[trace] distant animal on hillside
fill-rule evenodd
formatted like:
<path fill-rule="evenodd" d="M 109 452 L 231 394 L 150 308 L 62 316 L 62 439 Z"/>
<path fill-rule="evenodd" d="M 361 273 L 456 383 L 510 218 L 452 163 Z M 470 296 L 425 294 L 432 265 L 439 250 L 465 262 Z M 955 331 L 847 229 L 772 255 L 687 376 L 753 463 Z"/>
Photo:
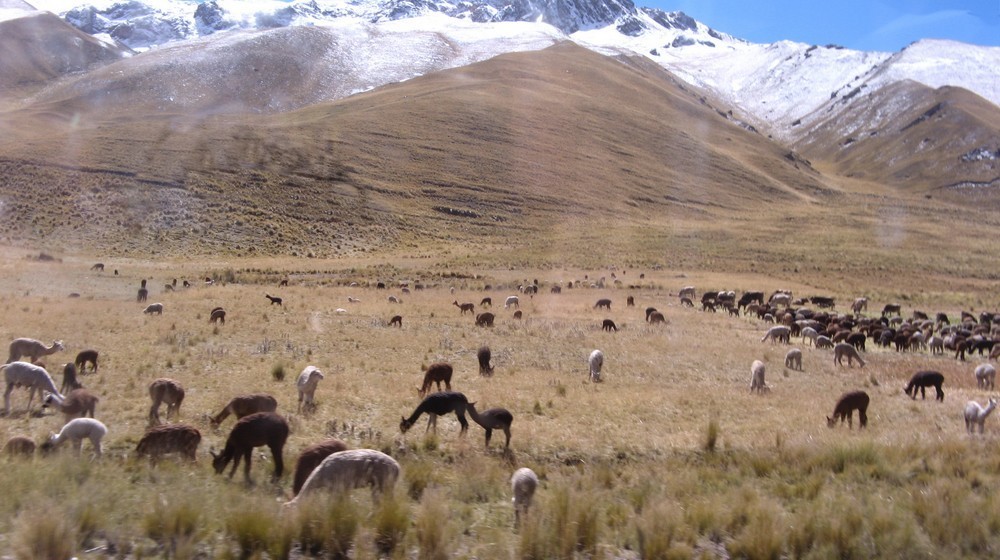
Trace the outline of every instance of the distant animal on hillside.
<path fill-rule="evenodd" d="M 494 314 L 487 312 L 477 314 L 475 322 L 477 326 L 485 327 L 484 326 L 492 327 L 494 322 L 495 317 Z"/>
<path fill-rule="evenodd" d="M 599 309 L 601 308 L 606 309 L 610 311 L 611 307 L 612 301 L 613 300 L 605 298 L 603 299 L 599 299 L 594 306 L 595 309 Z"/>
<path fill-rule="evenodd" d="M 160 378 L 153 381 L 149 387 L 149 393 L 152 403 L 149 413 L 149 423 L 155 425 L 160 423 L 159 408 L 161 404 L 166 404 L 167 408 L 166 415 L 168 419 L 172 416 L 178 416 L 180 407 L 185 397 L 185 392 L 183 387 L 178 381 L 167 378 Z"/>
<path fill-rule="evenodd" d="M 162 315 L 164 307 L 162 303 L 154 303 L 149 305 L 144 309 L 143 313 L 151 315 L 153 314 Z"/>
<path fill-rule="evenodd" d="M 475 314 L 475 304 L 470 302 L 468 303 L 463 303 L 459 304 L 459 303 L 456 299 L 452 304 L 460 308 L 461 314 L 463 315 L 467 312 L 472 313 L 470 314 Z"/>
<path fill-rule="evenodd" d="M 985 407 L 974 401 L 969 401 L 966 405 L 964 411 L 964 415 L 967 431 L 971 434 L 975 432 L 975 426 L 978 425 L 980 434 L 984 433 L 984 427 L 985 421 L 990 414 L 996 408 L 998 400 L 992 396 Z"/>
<path fill-rule="evenodd" d="M 799 371 L 802 371 L 802 353 L 800 349 L 796 348 L 793 348 L 787 352 L 785 358 L 785 367 Z"/>
<path fill-rule="evenodd" d="M 609 332 L 613 331 L 616 332 L 619 330 L 613 320 L 609 319 L 604 319 L 602 325 L 602 330 Z"/>
<path fill-rule="evenodd" d="M 404 433 L 408 431 L 420 416 L 425 413 L 431 415 L 427 430 L 432 428 L 436 433 L 436 420 L 438 416 L 454 412 L 461 426 L 460 434 L 464 435 L 469 427 L 465 416 L 468 405 L 468 401 L 464 394 L 457 392 L 439 392 L 428 395 L 423 400 L 409 417 L 402 417 L 400 424 L 400 431 Z"/>
<path fill-rule="evenodd" d="M 301 413 L 304 410 L 309 411 L 315 408 L 314 399 L 314 395 L 317 387 L 320 380 L 324 379 L 324 375 L 319 369 L 311 365 L 303 369 L 298 378 L 296 383 L 298 392 L 298 407 L 297 411 Z"/>
<path fill-rule="evenodd" d="M 932 371 L 919 371 L 912 376 L 909 382 L 904 389 L 906 394 L 915 400 L 918 390 L 919 390 L 923 399 L 926 399 L 926 387 L 933 386 L 936 391 L 936 399 L 943 402 L 944 398 L 944 393 L 942 389 L 942 385 L 944 381 L 944 377 L 940 372 Z"/>
<path fill-rule="evenodd" d="M 485 297 L 481 299 L 480 306 L 482 307 L 492 307 L 492 299 L 489 297 Z"/>
<path fill-rule="evenodd" d="M 865 428 L 867 425 L 867 411 L 870 401 L 869 395 L 863 391 L 855 391 L 846 393 L 839 399 L 835 406 L 833 417 L 827 417 L 828 427 L 832 428 L 836 425 L 838 420 L 843 423 L 846 417 L 849 428 L 853 428 L 852 423 L 853 410 L 859 411 L 859 420 L 860 428 Z"/>
<path fill-rule="evenodd" d="M 106 266 L 102 263 L 96 263 L 89 269 L 92 271 L 96 271 L 103 272 Z"/>
<path fill-rule="evenodd" d="M 280 297 L 276 297 L 268 295 L 270 294 L 265 294 L 265 297 L 269 300 L 271 305 L 278 304 L 276 305 L 282 306 L 282 298 Z"/>
<path fill-rule="evenodd" d="M 505 298 L 504 308 L 506 309 L 512 306 L 519 309 L 519 299 L 516 295 L 512 295 Z"/>
<path fill-rule="evenodd" d="M 859 363 L 860 367 L 864 367 L 866 363 L 861 357 L 856 348 L 852 345 L 845 342 L 836 344 L 834 348 L 834 365 L 843 365 L 842 361 L 845 356 L 848 360 L 848 366 L 851 367 L 856 359 Z"/>
<path fill-rule="evenodd" d="M 790 331 L 789 327 L 781 325 L 770 327 L 761 340 L 762 343 L 770 339 L 772 343 L 781 342 L 788 344 L 790 341 Z"/>
<path fill-rule="evenodd" d="M 976 367 L 974 371 L 974 375 L 977 381 L 977 387 L 981 389 L 986 389 L 993 390 L 995 386 L 996 369 L 992 364 L 984 363 Z"/>
<path fill-rule="evenodd" d="M 477 356 L 479 364 L 480 375 L 485 376 L 492 376 L 494 369 L 490 363 L 491 359 L 491 349 L 487 346 L 483 346 L 478 349 Z"/>
<path fill-rule="evenodd" d="M 92 365 L 92 372 L 96 374 L 98 367 L 98 360 L 99 354 L 97 350 L 90 349 L 84 350 L 78 353 L 73 364 L 78 368 L 79 373 L 84 374 L 86 373 L 86 367 L 88 363 Z"/>
<path fill-rule="evenodd" d="M 451 380 L 453 372 L 453 366 L 444 362 L 431 364 L 426 370 L 421 387 L 418 390 L 418 394 L 422 397 L 429 393 L 432 385 L 436 383 L 438 391 L 441 391 L 441 383 L 444 382 L 446 391 L 451 391 Z"/>
<path fill-rule="evenodd" d="M 527 514 L 530 507 L 539 482 L 537 475 L 529 468 L 520 468 L 513 473 L 511 480 L 511 484 L 515 514 L 515 527 L 520 526 L 521 518 Z"/>
<path fill-rule="evenodd" d="M 138 289 L 137 293 L 136 302 L 146 302 L 148 297 L 148 290 L 144 287 Z"/>
<path fill-rule="evenodd" d="M 402 321 L 403 319 L 401 315 L 394 315 L 390 320 L 388 324 L 390 327 L 393 326 L 397 326 L 398 328 L 402 328 Z"/>
<path fill-rule="evenodd" d="M 604 360 L 604 353 L 600 350 L 593 350 L 588 359 L 589 371 L 589 377 L 591 382 L 597 383 L 601 382 L 601 372 Z"/>
<path fill-rule="evenodd" d="M 216 307 L 210 312 L 210 316 L 209 323 L 218 323 L 224 325 L 226 318 L 226 311 L 221 307 Z"/>
<path fill-rule="evenodd" d="M 755 390 L 758 394 L 762 394 L 771 390 L 765 383 L 765 364 L 759 360 L 754 360 L 751 366 L 751 376 L 750 391 L 752 394 Z"/>

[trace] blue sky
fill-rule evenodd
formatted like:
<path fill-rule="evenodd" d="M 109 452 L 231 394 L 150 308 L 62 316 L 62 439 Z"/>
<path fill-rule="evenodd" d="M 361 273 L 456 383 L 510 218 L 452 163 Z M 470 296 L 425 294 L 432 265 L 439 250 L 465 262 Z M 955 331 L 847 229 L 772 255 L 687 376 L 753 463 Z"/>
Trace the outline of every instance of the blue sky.
<path fill-rule="evenodd" d="M 767 43 L 785 39 L 811 44 L 825 45 L 832 43 L 859 50 L 897 51 L 913 41 L 923 38 L 951 39 L 983 46 L 1000 46 L 1000 0 L 950 1 L 910 0 L 851 0 L 829 1 L 803 0 L 633 0 L 637 6 L 655 7 L 668 11 L 682 11 L 714 29 L 754 42 Z"/>

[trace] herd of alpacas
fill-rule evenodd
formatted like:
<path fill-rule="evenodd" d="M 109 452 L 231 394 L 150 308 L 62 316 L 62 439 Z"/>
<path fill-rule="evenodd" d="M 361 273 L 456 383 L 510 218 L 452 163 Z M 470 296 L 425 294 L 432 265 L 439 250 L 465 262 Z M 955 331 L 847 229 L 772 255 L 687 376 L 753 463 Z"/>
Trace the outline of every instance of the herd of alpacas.
<path fill-rule="evenodd" d="M 794 299 L 789 291 L 776 291 L 766 300 L 764 292 L 744 292 L 738 299 L 733 291 L 709 291 L 701 295 L 701 311 L 751 316 L 769 325 L 760 342 L 791 345 L 795 339 L 819 349 L 828 349 L 835 366 L 864 368 L 868 342 L 900 352 L 954 352 L 958 361 L 977 353 L 994 361 L 1000 352 L 995 340 L 1000 314 L 982 313 L 978 318 L 966 312 L 954 323 L 942 312 L 933 317 L 915 310 L 911 319 L 903 319 L 899 304 L 887 304 L 878 315 L 864 315 L 869 301 L 862 297 L 852 302 L 850 313 L 837 313 L 833 297 Z M 62 340 L 48 344 L 29 338 L 17 338 L 10 343 L 8 362 L 0 367 L 7 385 L 4 404 L 6 414 L 11 414 L 11 394 L 18 386 L 29 390 L 27 409 L 30 414 L 36 392 L 42 405 L 63 413 L 66 423 L 37 448 L 47 454 L 68 440 L 78 455 L 85 439 L 99 458 L 108 428 L 96 418 L 99 398 L 82 386 L 79 375 L 98 373 L 99 351 L 87 348 L 63 367 L 63 384 L 59 389 L 47 370 L 35 362 L 65 349 Z M 284 507 L 295 507 L 304 495 L 370 486 L 374 498 L 392 490 L 400 475 L 400 464 L 385 453 L 371 449 L 349 449 L 345 442 L 332 437 L 302 449 L 294 469 L 292 497 Z M 230 415 L 236 419 L 219 454 L 211 450 L 213 471 L 221 474 L 228 466 L 231 479 L 242 462 L 244 479 L 249 483 L 253 449 L 267 446 L 274 461 L 273 481 L 278 481 L 284 473 L 283 450 L 289 434 L 288 420 L 277 412 L 279 401 L 269 394 L 257 393 L 234 396 L 209 422 L 218 429 Z M 485 443 L 488 449 L 494 429 L 505 433 L 504 451 L 510 448 L 513 413 L 499 406 L 480 411 L 463 393 L 452 390 L 453 365 L 442 362 L 428 366 L 418 391 L 421 400 L 411 414 L 400 418 L 399 431 L 405 434 L 423 414 L 428 415 L 427 430 L 436 430 L 437 416 L 455 414 L 464 435 L 468 428 L 467 415 L 485 431 Z M 194 462 L 202 435 L 196 427 L 178 421 L 186 389 L 176 380 L 161 377 L 150 382 L 149 426 L 136 447 L 135 454 L 155 462 L 172 453 Z M 827 421 L 829 427 L 845 422 L 853 429 L 853 413 L 858 412 L 860 429 L 867 427 L 870 396 L 860 389 L 842 394 Z M 510 478 L 516 524 L 527 511 L 540 480 L 530 468 L 518 468 Z M 315 409 L 315 393 L 325 374 L 310 364 L 297 377 L 297 413 L 308 414 Z M 904 390 L 913 400 L 932 386 L 938 401 L 944 401 L 943 374 L 929 370 L 916 372 Z M 968 433 L 983 432 L 985 422 L 998 403 L 991 397 L 985 405 L 970 400 L 962 409 Z M 766 363 L 756 359 L 751 366 L 750 393 L 765 394 L 773 390 L 765 380 Z M 476 304 L 453 301 L 461 315 L 471 314 L 476 326 L 490 328 L 497 317 L 489 312 L 476 313 Z M 2 449 L 5 454 L 28 455 L 35 453 L 36 443 L 25 436 L 13 436 Z M 595 348 L 587 359 L 589 382 L 601 384 L 605 353 Z M 977 365 L 974 373 L 979 389 L 994 391 L 996 370 L 990 363 Z M 783 358 L 786 369 L 803 370 L 803 350 L 792 347 Z M 493 375 L 490 348 L 483 346 L 477 353 L 480 376 Z M 692 285 L 679 290 L 680 309 L 695 308 L 696 290 Z M 522 317 L 519 295 L 511 295 L 504 300 L 504 309 L 515 309 L 511 316 L 515 321 Z M 651 306 L 644 310 L 647 324 L 665 324 L 664 313 Z M 218 306 L 209 314 L 211 323 L 225 324 L 225 310 Z M 538 292 L 537 282 L 520 287 L 521 296 L 533 297 Z M 600 327 L 612 337 L 619 329 L 611 319 L 604 319 Z M 165 306 L 158 302 L 144 307 L 145 314 L 162 315 Z M 601 297 L 592 309 L 610 311 L 613 300 Z M 145 302 L 147 293 L 144 280 L 136 301 Z M 282 298 L 266 294 L 270 305 L 282 305 Z M 479 308 L 493 307 L 489 297 L 482 299 Z M 402 327 L 402 317 L 397 315 L 390 324 Z M 401 304 L 402 299 L 390 295 L 389 302 Z M 627 308 L 635 305 L 633 296 L 628 297 Z M 550 293 L 559 294 L 562 287 L 554 286 Z M 163 418 L 160 414 L 161 404 L 167 406 Z"/>

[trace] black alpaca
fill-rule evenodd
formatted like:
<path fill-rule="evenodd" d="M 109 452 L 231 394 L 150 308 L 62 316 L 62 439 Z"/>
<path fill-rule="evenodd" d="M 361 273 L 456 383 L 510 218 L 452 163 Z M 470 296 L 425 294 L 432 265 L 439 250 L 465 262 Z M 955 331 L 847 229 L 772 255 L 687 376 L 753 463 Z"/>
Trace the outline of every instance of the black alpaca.
<path fill-rule="evenodd" d="M 852 423 L 853 410 L 858 410 L 860 428 L 865 428 L 867 424 L 867 416 L 866 412 L 870 401 L 869 395 L 863 391 L 856 391 L 843 394 L 835 406 L 833 417 L 827 417 L 828 427 L 834 427 L 839 419 L 842 424 L 846 418 L 849 428 L 853 428 Z"/>
<path fill-rule="evenodd" d="M 269 300 L 272 305 L 275 304 L 279 304 L 277 305 L 282 306 L 282 299 L 279 297 L 275 297 L 268 295 L 270 294 L 265 294 L 265 297 Z"/>
<path fill-rule="evenodd" d="M 941 373 L 934 371 L 920 371 L 913 375 L 904 390 L 914 401 L 919 390 L 923 399 L 926 399 L 926 387 L 933 386 L 936 391 L 936 400 L 944 402 L 944 393 L 942 389 L 944 378 Z"/>
<path fill-rule="evenodd" d="M 609 319 L 604 319 L 602 326 L 602 330 L 610 332 L 611 331 L 618 331 L 617 327 L 613 320 Z"/>
<path fill-rule="evenodd" d="M 465 415 L 468 405 L 468 401 L 465 395 L 459 392 L 452 392 L 448 391 L 435 393 L 425 397 L 409 418 L 402 417 L 400 424 L 400 430 L 404 433 L 408 431 L 422 414 L 426 413 L 432 415 L 428 424 L 428 429 L 433 427 L 436 434 L 436 417 L 453 412 L 455 412 L 461 426 L 460 434 L 464 435 L 469 427 Z"/>
<path fill-rule="evenodd" d="M 483 346 L 478 350 L 477 355 L 479 366 L 480 375 L 485 376 L 491 376 L 493 373 L 493 368 L 490 363 L 491 359 L 491 349 L 487 346 Z"/>

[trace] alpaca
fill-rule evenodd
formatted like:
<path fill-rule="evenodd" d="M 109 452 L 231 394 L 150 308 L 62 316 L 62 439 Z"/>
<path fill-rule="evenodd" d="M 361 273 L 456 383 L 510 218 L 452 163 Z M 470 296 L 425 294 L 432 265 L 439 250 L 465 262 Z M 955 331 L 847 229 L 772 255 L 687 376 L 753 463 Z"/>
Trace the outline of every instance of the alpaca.
<path fill-rule="evenodd" d="M 842 359 L 847 356 L 849 368 L 853 366 L 853 361 L 857 360 L 862 368 L 866 365 L 866 362 L 862 359 L 855 346 L 845 342 L 836 344 L 834 348 L 834 365 L 842 365 Z"/>
<path fill-rule="evenodd" d="M 820 335 L 816 337 L 815 346 L 817 349 L 822 348 L 827 348 L 834 349 L 834 344 L 831 338 L 824 335 Z"/>
<path fill-rule="evenodd" d="M 476 326 L 485 326 L 492 327 L 494 322 L 495 317 L 494 314 L 487 312 L 477 314 L 475 322 Z"/>
<path fill-rule="evenodd" d="M 661 312 L 657 311 L 653 311 L 648 318 L 650 324 L 654 324 L 661 323 L 665 324 L 665 317 Z"/>
<path fill-rule="evenodd" d="M 512 306 L 519 309 L 519 300 L 518 296 L 512 295 L 505 298 L 504 308 L 507 309 Z"/>
<path fill-rule="evenodd" d="M 298 392 L 298 405 L 297 412 L 301 413 L 304 409 L 308 411 L 315 408 L 314 397 L 319 381 L 324 379 L 324 375 L 319 369 L 311 365 L 303 369 L 298 378 L 296 384 Z"/>
<path fill-rule="evenodd" d="M 45 408 L 51 406 L 64 414 L 67 422 L 75 418 L 88 416 L 92 418 L 95 416 L 95 411 L 99 398 L 91 393 L 87 390 L 82 388 L 73 390 L 64 397 L 60 395 L 52 393 L 48 394 L 43 401 L 42 407 Z"/>
<path fill-rule="evenodd" d="M 247 483 L 251 482 L 250 476 L 251 460 L 253 448 L 266 445 L 271 451 L 275 466 L 272 480 L 277 481 L 283 473 L 283 461 L 282 452 L 289 433 L 288 423 L 283 417 L 273 412 L 258 412 L 245 417 L 238 421 L 228 436 L 224 449 L 220 454 L 210 451 L 213 458 L 213 467 L 217 475 L 221 474 L 232 460 L 233 465 L 228 478 L 232 478 L 242 459 L 244 463 L 244 476 Z"/>
<path fill-rule="evenodd" d="M 184 424 L 170 424 L 150 427 L 145 433 L 137 445 L 136 452 L 138 459 L 149 455 L 151 463 L 155 463 L 164 454 L 175 452 L 192 462 L 196 461 L 197 448 L 201 440 L 201 435 L 199 430 L 192 426 Z"/>
<path fill-rule="evenodd" d="M 445 382 L 446 391 L 451 391 L 451 386 L 450 382 L 453 374 L 453 367 L 447 363 L 436 363 L 429 366 L 425 373 L 421 387 L 418 390 L 418 394 L 422 397 L 426 395 L 430 390 L 432 384 L 436 383 L 438 391 L 441 391 L 441 383 Z"/>
<path fill-rule="evenodd" d="M 602 325 L 602 330 L 609 332 L 613 331 L 616 332 L 619 330 L 613 320 L 609 319 L 604 319 Z"/>
<path fill-rule="evenodd" d="M 765 384 L 765 364 L 759 360 L 755 360 L 751 366 L 751 377 L 750 392 L 752 393 L 756 390 L 758 394 L 762 394 L 765 392 L 769 392 L 770 388 Z"/>
<path fill-rule="evenodd" d="M 787 344 L 790 342 L 790 328 L 783 325 L 779 325 L 770 327 L 761 340 L 762 343 L 770 339 L 772 343 L 779 342 L 783 342 Z"/>
<path fill-rule="evenodd" d="M 7 456 L 24 456 L 29 457 L 35 454 L 36 446 L 35 441 L 25 436 L 14 436 L 8 439 L 0 453 Z"/>
<path fill-rule="evenodd" d="M 604 298 L 597 301 L 594 307 L 596 309 L 604 308 L 610 311 L 611 307 L 612 301 L 611 299 Z"/>
<path fill-rule="evenodd" d="M 881 312 L 881 316 L 885 317 L 889 314 L 894 314 L 899 317 L 901 313 L 901 305 L 897 303 L 893 304 L 886 304 Z"/>
<path fill-rule="evenodd" d="M 522 319 L 522 311 L 520 310 L 516 310 L 513 314 L 513 318 L 516 320 L 518 320 Z"/>
<path fill-rule="evenodd" d="M 868 394 L 863 391 L 856 391 L 843 394 L 836 404 L 834 410 L 833 417 L 827 417 L 828 427 L 832 428 L 836 425 L 838 418 L 842 424 L 845 418 L 851 429 L 853 428 L 852 421 L 853 411 L 858 409 L 860 428 L 865 428 L 867 424 L 867 409 L 870 402 L 870 398 Z"/>
<path fill-rule="evenodd" d="M 86 368 L 87 362 L 91 364 L 93 373 L 96 373 L 98 369 L 98 351 L 91 349 L 81 351 L 77 355 L 74 364 L 78 369 L 79 373 L 84 374 L 86 373 Z"/>
<path fill-rule="evenodd" d="M 138 289 L 137 293 L 136 302 L 146 302 L 148 297 L 148 290 L 144 287 Z"/>
<path fill-rule="evenodd" d="M 489 297 L 485 297 L 481 299 L 480 306 L 482 307 L 492 307 L 492 299 Z"/>
<path fill-rule="evenodd" d="M 397 304 L 401 304 L 402 300 L 394 295 L 390 295 L 388 298 L 388 302 L 390 303 Z"/>
<path fill-rule="evenodd" d="M 30 390 L 27 410 L 30 412 L 34 396 L 37 390 L 41 398 L 45 391 L 63 397 L 56 389 L 52 378 L 44 368 L 27 362 L 17 361 L 0 366 L 4 372 L 7 388 L 4 396 L 5 402 L 5 411 L 9 416 L 10 410 L 10 395 L 15 387 L 24 386 Z"/>
<path fill-rule="evenodd" d="M 449 392 L 434 393 L 424 398 L 414 411 L 409 418 L 403 417 L 399 426 L 402 433 L 406 433 L 421 415 L 426 413 L 431 415 L 427 430 L 432 428 L 436 434 L 436 421 L 437 417 L 451 412 L 455 413 L 461 426 L 460 435 L 464 435 L 468 428 L 468 423 L 465 417 L 465 413 L 468 406 L 468 401 L 465 395 L 459 392 Z"/>
<path fill-rule="evenodd" d="M 480 376 L 492 376 L 494 369 L 490 363 L 491 359 L 491 350 L 487 345 L 479 348 L 477 355 L 479 363 Z"/>
<path fill-rule="evenodd" d="M 216 307 L 210 312 L 210 316 L 209 323 L 220 323 L 221 325 L 225 325 L 226 311 L 221 307 Z"/>
<path fill-rule="evenodd" d="M 974 374 L 976 378 L 978 388 L 985 389 L 993 390 L 995 385 L 996 369 L 992 364 L 984 363 L 976 367 Z"/>
<path fill-rule="evenodd" d="M 964 417 L 967 430 L 970 434 L 975 433 L 975 426 L 978 425 L 980 434 L 984 433 L 984 425 L 987 418 L 997 406 L 997 398 L 989 398 L 988 404 L 984 407 L 975 401 L 969 401 L 966 405 L 964 411 Z"/>
<path fill-rule="evenodd" d="M 505 449 L 509 449 L 510 435 L 510 427 L 513 420 L 513 416 L 507 409 L 501 408 L 494 408 L 488 409 L 479 414 L 475 407 L 475 403 L 471 402 L 467 404 L 467 410 L 473 421 L 485 429 L 485 444 L 488 449 L 491 438 L 493 429 L 502 430 L 506 436 Z"/>
<path fill-rule="evenodd" d="M 10 342 L 8 363 L 17 361 L 36 362 L 43 356 L 50 355 L 58 351 L 65 350 L 62 341 L 54 341 L 51 346 L 47 347 L 41 342 L 37 340 L 29 338 L 17 338 Z M 28 358 L 22 361 L 21 358 Z"/>
<path fill-rule="evenodd" d="M 102 263 L 96 263 L 89 269 L 92 271 L 96 271 L 103 272 L 106 266 Z"/>
<path fill-rule="evenodd" d="M 217 428 L 229 415 L 234 415 L 237 420 L 254 413 L 259 412 L 274 412 L 277 407 L 277 401 L 272 395 L 260 393 L 237 396 L 230 400 L 221 412 L 210 418 L 210 423 L 213 428 Z"/>
<path fill-rule="evenodd" d="M 167 378 L 160 378 L 153 381 L 149 386 L 149 394 L 152 401 L 152 405 L 149 412 L 149 418 L 150 424 L 160 424 L 159 408 L 161 403 L 165 403 L 167 407 L 166 417 L 169 419 L 172 414 L 176 416 L 179 415 L 179 409 L 184 399 L 185 393 L 184 389 L 178 381 Z"/>
<path fill-rule="evenodd" d="M 154 303 L 149 305 L 144 309 L 143 313 L 151 315 L 153 314 L 162 315 L 163 311 L 163 303 Z"/>
<path fill-rule="evenodd" d="M 646 321 L 648 322 L 650 321 L 650 317 L 652 313 L 657 312 L 657 309 L 654 307 L 648 307 L 645 309 L 645 313 Z"/>
<path fill-rule="evenodd" d="M 686 286 L 681 289 L 678 293 L 678 297 L 685 297 L 693 299 L 696 295 L 694 286 Z"/>
<path fill-rule="evenodd" d="M 800 349 L 796 348 L 793 348 L 787 352 L 785 358 L 785 367 L 802 372 L 802 353 Z"/>
<path fill-rule="evenodd" d="M 70 440 L 76 455 L 80 455 L 83 439 L 89 439 L 97 457 L 101 457 L 102 453 L 101 441 L 107 433 L 107 427 L 98 420 L 91 418 L 76 418 L 65 424 L 58 434 L 52 434 L 48 440 L 41 445 L 41 452 L 46 453 L 52 451 L 65 441 Z"/>
<path fill-rule="evenodd" d="M 402 316 L 398 315 L 394 315 L 390 320 L 388 325 L 391 327 L 391 326 L 395 325 L 399 327 L 400 328 L 402 328 Z"/>
<path fill-rule="evenodd" d="M 382 452 L 370 449 L 356 449 L 335 452 L 325 457 L 308 476 L 295 498 L 285 504 L 286 507 L 295 507 L 299 500 L 324 488 L 339 492 L 367 486 L 371 486 L 373 501 L 378 501 L 381 495 L 392 491 L 399 477 L 400 467 L 396 460 Z"/>
<path fill-rule="evenodd" d="M 819 335 L 817 331 L 813 328 L 808 326 L 800 329 L 800 334 L 804 343 L 808 339 L 814 347 L 816 344 L 816 340 Z"/>
<path fill-rule="evenodd" d="M 278 304 L 276 305 L 282 306 L 282 299 L 283 298 L 270 296 L 269 294 L 265 294 L 265 297 L 270 301 L 271 305 Z"/>
<path fill-rule="evenodd" d="M 590 381 L 597 383 L 601 382 L 601 370 L 603 366 L 604 356 L 603 352 L 600 350 L 594 350 L 589 356 L 588 360 Z"/>
<path fill-rule="evenodd" d="M 529 468 L 520 468 L 513 473 L 511 480 L 511 487 L 513 496 L 512 501 L 514 505 L 515 515 L 515 527 L 518 527 L 522 516 L 527 514 L 533 500 L 534 495 L 538 485 L 538 476 Z"/>
<path fill-rule="evenodd" d="M 347 450 L 348 448 L 346 443 L 339 439 L 334 438 L 330 438 L 304 448 L 300 454 L 296 464 L 293 480 L 293 496 L 298 494 L 306 480 L 313 471 L 325 458 L 334 453 Z"/>
<path fill-rule="evenodd" d="M 461 312 L 461 316 L 468 312 L 474 315 L 475 313 L 475 303 L 465 303 L 459 304 L 456 299 L 452 304 L 460 308 Z"/>
<path fill-rule="evenodd" d="M 64 364 L 63 375 L 63 382 L 59 392 L 64 393 L 77 389 L 83 388 L 83 385 L 76 378 L 77 370 L 75 364 L 71 363 Z"/>
<path fill-rule="evenodd" d="M 934 371 L 919 371 L 912 376 L 909 382 L 904 389 L 906 394 L 915 400 L 918 390 L 919 390 L 923 399 L 926 399 L 926 387 L 933 386 L 936 391 L 936 399 L 943 402 L 944 398 L 944 393 L 941 387 L 944 381 L 944 377 L 941 373 Z"/>

